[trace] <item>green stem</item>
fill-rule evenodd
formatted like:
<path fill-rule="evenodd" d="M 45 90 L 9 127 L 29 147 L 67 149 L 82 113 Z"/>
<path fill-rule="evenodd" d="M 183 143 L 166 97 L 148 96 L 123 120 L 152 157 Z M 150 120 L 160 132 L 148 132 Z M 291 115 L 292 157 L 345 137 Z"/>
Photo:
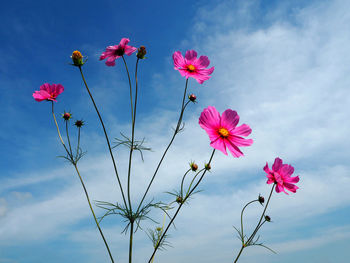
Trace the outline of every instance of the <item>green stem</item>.
<path fill-rule="evenodd" d="M 77 166 L 75 162 L 74 164 L 74 160 L 71 160 L 75 168 L 78 175 L 83 188 L 91 211 L 98 229 L 103 240 L 109 255 L 112 263 L 114 263 L 114 259 L 113 258 L 106 240 L 100 227 L 97 219 L 91 204 L 89 196 L 86 188 L 84 183 Z M 66 151 L 69 156 L 69 152 L 66 146 L 63 141 L 56 119 L 54 112 L 54 107 L 52 102 L 52 112 L 54 120 L 57 130 L 58 134 L 62 144 Z"/>
<path fill-rule="evenodd" d="M 66 120 L 65 119 L 66 127 L 66 133 L 69 149 L 69 154 L 71 158 L 73 158 L 72 149 L 70 141 L 69 133 L 68 128 L 68 122 L 70 121 Z"/>
<path fill-rule="evenodd" d="M 188 196 L 191 189 L 192 185 L 194 181 L 198 175 L 200 173 L 204 170 L 206 169 L 204 168 L 200 170 L 199 170 L 194 177 L 191 182 L 186 193 L 186 196 Z"/>
<path fill-rule="evenodd" d="M 237 262 L 243 250 L 246 246 L 247 245 L 252 241 L 257 232 L 260 228 L 265 222 L 265 221 L 261 224 L 260 224 L 264 216 L 269 203 L 275 186 L 275 184 L 273 184 L 270 194 L 264 209 L 257 225 L 255 229 L 249 238 L 248 238 L 246 243 L 242 245 L 241 249 L 238 254 L 234 262 L 235 263 Z"/>
<path fill-rule="evenodd" d="M 131 227 L 130 230 L 130 235 L 129 250 L 129 263 L 132 263 L 132 252 L 133 238 L 133 234 L 134 222 L 129 223 L 131 224 L 130 227 Z"/>
<path fill-rule="evenodd" d="M 80 145 L 80 139 L 81 129 L 82 128 L 78 127 L 78 139 L 76 151 L 76 160 L 78 158 Z"/>
<path fill-rule="evenodd" d="M 165 236 L 168 230 L 178 214 L 181 208 L 190 195 L 196 188 L 199 184 L 203 178 L 207 170 L 204 170 L 202 176 L 190 192 L 189 195 L 186 196 L 182 203 L 180 203 L 180 204 L 174 215 L 171 219 L 165 230 L 162 235 L 156 247 L 155 247 L 153 252 L 148 262 L 149 263 L 151 263 L 152 259 L 153 259 L 158 248 Z M 209 166 L 211 162 L 215 152 L 215 149 L 214 149 L 209 160 L 208 164 Z"/>
<path fill-rule="evenodd" d="M 186 79 L 185 89 L 184 91 L 182 103 L 181 110 L 178 122 L 176 128 L 172 137 L 161 158 L 159 162 L 148 186 L 143 196 L 139 205 L 136 213 L 140 211 L 139 210 L 150 188 L 165 157 L 176 136 L 179 131 L 180 126 L 182 121 L 184 111 L 188 103 L 185 104 L 185 101 L 188 84 L 188 79 Z"/>
<path fill-rule="evenodd" d="M 182 179 L 181 184 L 180 195 L 182 199 L 183 196 L 183 186 L 186 175 L 190 172 L 188 171 L 191 171 L 191 168 L 187 170 Z"/>
<path fill-rule="evenodd" d="M 244 240 L 243 225 L 243 214 L 246 207 L 250 204 L 254 202 L 259 201 L 258 199 L 256 200 L 254 200 L 247 203 L 244 207 L 241 212 L 241 229 L 242 241 L 242 245 L 244 245 Z"/>
<path fill-rule="evenodd" d="M 83 187 L 86 197 L 87 200 L 91 211 L 94 218 L 94 220 L 102 238 L 104 243 L 107 250 L 112 263 L 114 263 L 114 259 L 113 258 L 107 242 L 101 229 L 95 214 L 90 201 L 89 196 L 83 181 L 78 169 L 77 165 L 75 164 L 74 166 L 79 177 L 81 183 Z"/>
<path fill-rule="evenodd" d="M 79 69 L 84 83 L 87 91 L 93 104 L 96 111 L 101 124 L 103 129 L 107 144 L 111 158 L 114 168 L 116 176 L 121 192 L 125 207 L 128 208 L 121 183 L 118 173 L 116 164 L 112 151 L 107 133 L 105 128 L 104 123 L 97 107 L 93 97 L 89 89 L 83 74 L 81 66 L 79 66 Z"/>
<path fill-rule="evenodd" d="M 262 214 L 256 227 L 254 231 L 247 241 L 246 243 L 249 243 L 254 237 L 257 231 L 257 229 L 259 229 L 260 224 L 263 218 L 264 218 L 265 212 L 267 208 L 271 198 L 274 188 L 276 184 L 275 182 L 272 187 L 266 204 Z"/>

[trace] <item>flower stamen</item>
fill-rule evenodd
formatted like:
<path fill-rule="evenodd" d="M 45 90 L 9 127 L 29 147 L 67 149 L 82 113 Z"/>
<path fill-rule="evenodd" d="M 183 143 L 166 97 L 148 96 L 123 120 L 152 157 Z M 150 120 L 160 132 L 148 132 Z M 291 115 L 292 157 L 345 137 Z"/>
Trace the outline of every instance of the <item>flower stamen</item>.
<path fill-rule="evenodd" d="M 220 128 L 218 131 L 220 135 L 220 136 L 225 138 L 229 136 L 230 133 L 229 132 L 226 128 Z"/>
<path fill-rule="evenodd" d="M 193 72 L 195 72 L 196 69 L 194 65 L 191 64 L 187 66 L 188 71 Z"/>

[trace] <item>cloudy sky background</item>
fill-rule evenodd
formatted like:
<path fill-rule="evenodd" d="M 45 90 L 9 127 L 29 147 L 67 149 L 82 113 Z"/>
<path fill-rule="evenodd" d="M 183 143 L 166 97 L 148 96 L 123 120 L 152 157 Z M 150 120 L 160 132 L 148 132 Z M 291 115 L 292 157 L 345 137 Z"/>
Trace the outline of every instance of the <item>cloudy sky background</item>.
<path fill-rule="evenodd" d="M 130 134 L 127 78 L 121 60 L 111 69 L 97 59 L 106 46 L 118 44 L 122 37 L 129 37 L 133 46 L 146 45 L 148 52 L 146 60 L 141 61 L 139 79 L 140 88 L 136 137 L 144 138 L 154 152 L 145 152 L 145 163 L 135 153 L 132 183 L 132 196 L 135 204 L 141 197 L 176 123 L 185 81 L 173 67 L 171 56 L 174 51 L 194 49 L 201 55 L 207 55 L 215 69 L 211 79 L 202 85 L 190 78 L 189 89 L 198 96 L 198 103 L 189 105 L 185 118 L 185 131 L 178 135 L 147 198 L 171 202 L 171 197 L 163 192 L 176 189 L 190 161 L 194 160 L 201 166 L 209 159 L 211 152 L 207 135 L 198 125 L 198 118 L 203 108 L 213 104 L 221 113 L 228 108 L 236 110 L 244 122 L 252 127 L 253 146 L 243 149 L 245 157 L 236 159 L 218 152 L 214 156 L 211 173 L 207 174 L 201 186 L 202 191 L 180 213 L 176 221 L 177 230 L 170 230 L 172 247 L 158 253 L 155 262 L 231 262 L 241 246 L 232 225 L 239 226 L 239 213 L 244 204 L 261 194 L 267 197 L 270 191 L 262 167 L 278 156 L 295 167 L 295 173 L 301 176 L 297 194 L 274 194 L 267 212 L 274 222 L 263 226 L 260 239 L 279 254 L 274 254 L 262 248 L 252 247 L 243 252 L 239 262 L 295 262 L 348 263 L 350 240 L 350 197 L 348 188 L 350 184 L 349 147 L 349 85 L 350 1 L 197 1 L 192 3 L 182 0 L 175 3 L 162 1 L 135 1 L 133 5 L 118 1 L 62 1 L 49 3 L 45 1 L 15 1 L 5 4 L 0 12 L 3 22 L 0 26 L 0 92 L 1 118 L 0 141 L 2 152 L 0 160 L 0 263 L 25 262 L 109 262 L 106 251 L 93 221 L 80 184 L 72 166 L 56 156 L 63 154 L 52 119 L 50 103 L 36 103 L 31 96 L 44 82 L 64 84 L 65 90 L 55 105 L 57 115 L 69 109 L 75 118 L 83 118 L 86 122 L 82 134 L 82 148 L 88 152 L 78 165 L 92 199 L 119 202 L 121 198 L 96 114 L 92 108 L 77 69 L 68 65 L 71 52 L 77 48 L 90 57 L 84 68 L 86 78 L 100 108 L 111 138 L 118 137 L 120 132 Z M 127 262 L 128 237 L 120 234 L 124 227 L 120 218 L 110 216 L 101 225 L 117 262 Z M 140 231 L 135 235 L 134 263 L 147 262 L 153 247 L 144 232 Z M 127 150 L 119 147 L 115 152 L 122 181 L 126 184 Z M 255 225 L 262 207 L 252 205 L 246 215 L 246 227 Z M 133 71 L 136 58 L 132 56 L 126 60 Z M 152 215 L 157 221 L 162 221 L 162 213 L 155 211 Z M 144 228 L 155 226 L 145 223 Z"/>

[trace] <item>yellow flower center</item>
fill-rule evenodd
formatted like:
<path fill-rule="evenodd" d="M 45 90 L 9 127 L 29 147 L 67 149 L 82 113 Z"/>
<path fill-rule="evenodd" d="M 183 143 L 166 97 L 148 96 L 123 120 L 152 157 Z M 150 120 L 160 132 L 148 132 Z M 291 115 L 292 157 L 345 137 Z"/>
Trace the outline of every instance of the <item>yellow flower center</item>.
<path fill-rule="evenodd" d="M 229 136 L 229 131 L 228 130 L 224 128 L 220 128 L 218 131 L 221 136 L 225 138 Z"/>
<path fill-rule="evenodd" d="M 187 66 L 187 68 L 190 72 L 194 72 L 196 68 L 195 67 L 195 66 L 191 64 Z"/>

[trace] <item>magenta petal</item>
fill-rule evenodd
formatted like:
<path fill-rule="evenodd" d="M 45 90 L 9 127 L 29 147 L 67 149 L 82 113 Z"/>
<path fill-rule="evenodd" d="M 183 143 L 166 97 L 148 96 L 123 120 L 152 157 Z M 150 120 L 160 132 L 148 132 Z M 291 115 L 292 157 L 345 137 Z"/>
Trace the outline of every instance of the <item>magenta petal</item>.
<path fill-rule="evenodd" d="M 283 179 L 285 182 L 292 183 L 298 183 L 299 181 L 299 176 L 294 176 L 296 177 L 286 177 Z"/>
<path fill-rule="evenodd" d="M 191 62 L 195 59 L 197 58 L 197 52 L 194 50 L 190 50 L 186 51 L 185 57 L 187 61 L 187 62 Z"/>
<path fill-rule="evenodd" d="M 230 110 L 232 109 L 228 109 L 224 111 L 221 117 L 221 126 L 226 128 L 226 129 L 230 131 L 236 127 L 239 121 L 239 117 L 236 111 Z"/>
<path fill-rule="evenodd" d="M 284 187 L 289 191 L 295 193 L 298 188 L 299 190 L 299 187 L 293 184 L 288 183 L 284 182 Z"/>
<path fill-rule="evenodd" d="M 211 76 L 202 75 L 198 74 L 194 74 L 190 75 L 190 76 L 196 79 L 199 84 L 203 84 L 204 82 L 205 81 L 211 78 Z"/>
<path fill-rule="evenodd" d="M 235 135 L 246 136 L 250 135 L 252 131 L 252 130 L 248 125 L 244 124 L 240 125 L 242 126 L 237 127 L 232 131 Z"/>
<path fill-rule="evenodd" d="M 237 146 L 230 142 L 231 141 L 226 140 L 226 145 L 228 149 L 229 149 L 233 156 L 234 157 L 239 158 L 237 157 L 243 156 L 244 156 L 244 155 Z"/>
<path fill-rule="evenodd" d="M 222 151 L 225 155 L 229 155 L 227 153 L 225 144 L 223 139 L 219 137 L 214 141 L 210 143 L 210 145 L 211 146 L 216 149 Z"/>
<path fill-rule="evenodd" d="M 234 145 L 239 146 L 249 146 L 253 144 L 253 140 L 251 139 L 247 139 L 237 136 L 232 135 L 228 137 L 230 138 L 229 139 Z"/>
<path fill-rule="evenodd" d="M 174 51 L 172 58 L 173 56 L 174 66 L 175 64 L 175 69 L 182 68 L 184 68 L 186 64 L 184 59 L 180 51 L 176 51 L 175 53 Z"/>
<path fill-rule="evenodd" d="M 129 43 L 131 41 L 127 38 L 122 38 L 119 44 L 123 47 Z"/>
<path fill-rule="evenodd" d="M 125 54 L 129 56 L 137 50 L 137 48 L 130 46 L 126 46 L 125 49 Z"/>
<path fill-rule="evenodd" d="M 212 67 L 208 69 L 198 69 L 198 73 L 204 75 L 211 75 L 213 73 L 214 69 L 214 67 Z"/>
<path fill-rule="evenodd" d="M 287 195 L 289 194 L 285 191 L 283 186 L 278 184 L 276 186 L 276 192 L 278 193 L 283 192 L 287 194 Z"/>
<path fill-rule="evenodd" d="M 203 111 L 200 116 L 199 121 L 199 125 L 204 129 L 212 129 L 219 128 L 220 124 L 220 115 L 218 111 L 217 111 L 215 107 L 210 106 L 203 110 Z"/>
<path fill-rule="evenodd" d="M 282 176 L 288 176 L 288 177 L 292 175 L 294 173 L 294 169 L 291 165 L 285 164 L 283 164 L 281 169 L 280 172 Z"/>
<path fill-rule="evenodd" d="M 105 63 L 107 66 L 115 66 L 115 62 L 116 58 L 119 58 L 117 57 L 119 56 L 115 57 L 116 56 L 112 56 L 108 57 L 108 58 Z"/>
<path fill-rule="evenodd" d="M 277 159 L 276 157 L 273 165 L 272 168 L 273 171 L 278 172 L 279 170 L 282 166 L 282 158 L 281 160 L 278 156 Z"/>
<path fill-rule="evenodd" d="M 268 165 L 267 161 L 266 164 L 263 169 L 268 175 L 271 171 L 268 166 Z"/>
<path fill-rule="evenodd" d="M 209 66 L 210 62 L 207 56 L 200 56 L 198 60 L 197 61 L 196 66 L 201 66 L 199 67 L 205 68 Z"/>

